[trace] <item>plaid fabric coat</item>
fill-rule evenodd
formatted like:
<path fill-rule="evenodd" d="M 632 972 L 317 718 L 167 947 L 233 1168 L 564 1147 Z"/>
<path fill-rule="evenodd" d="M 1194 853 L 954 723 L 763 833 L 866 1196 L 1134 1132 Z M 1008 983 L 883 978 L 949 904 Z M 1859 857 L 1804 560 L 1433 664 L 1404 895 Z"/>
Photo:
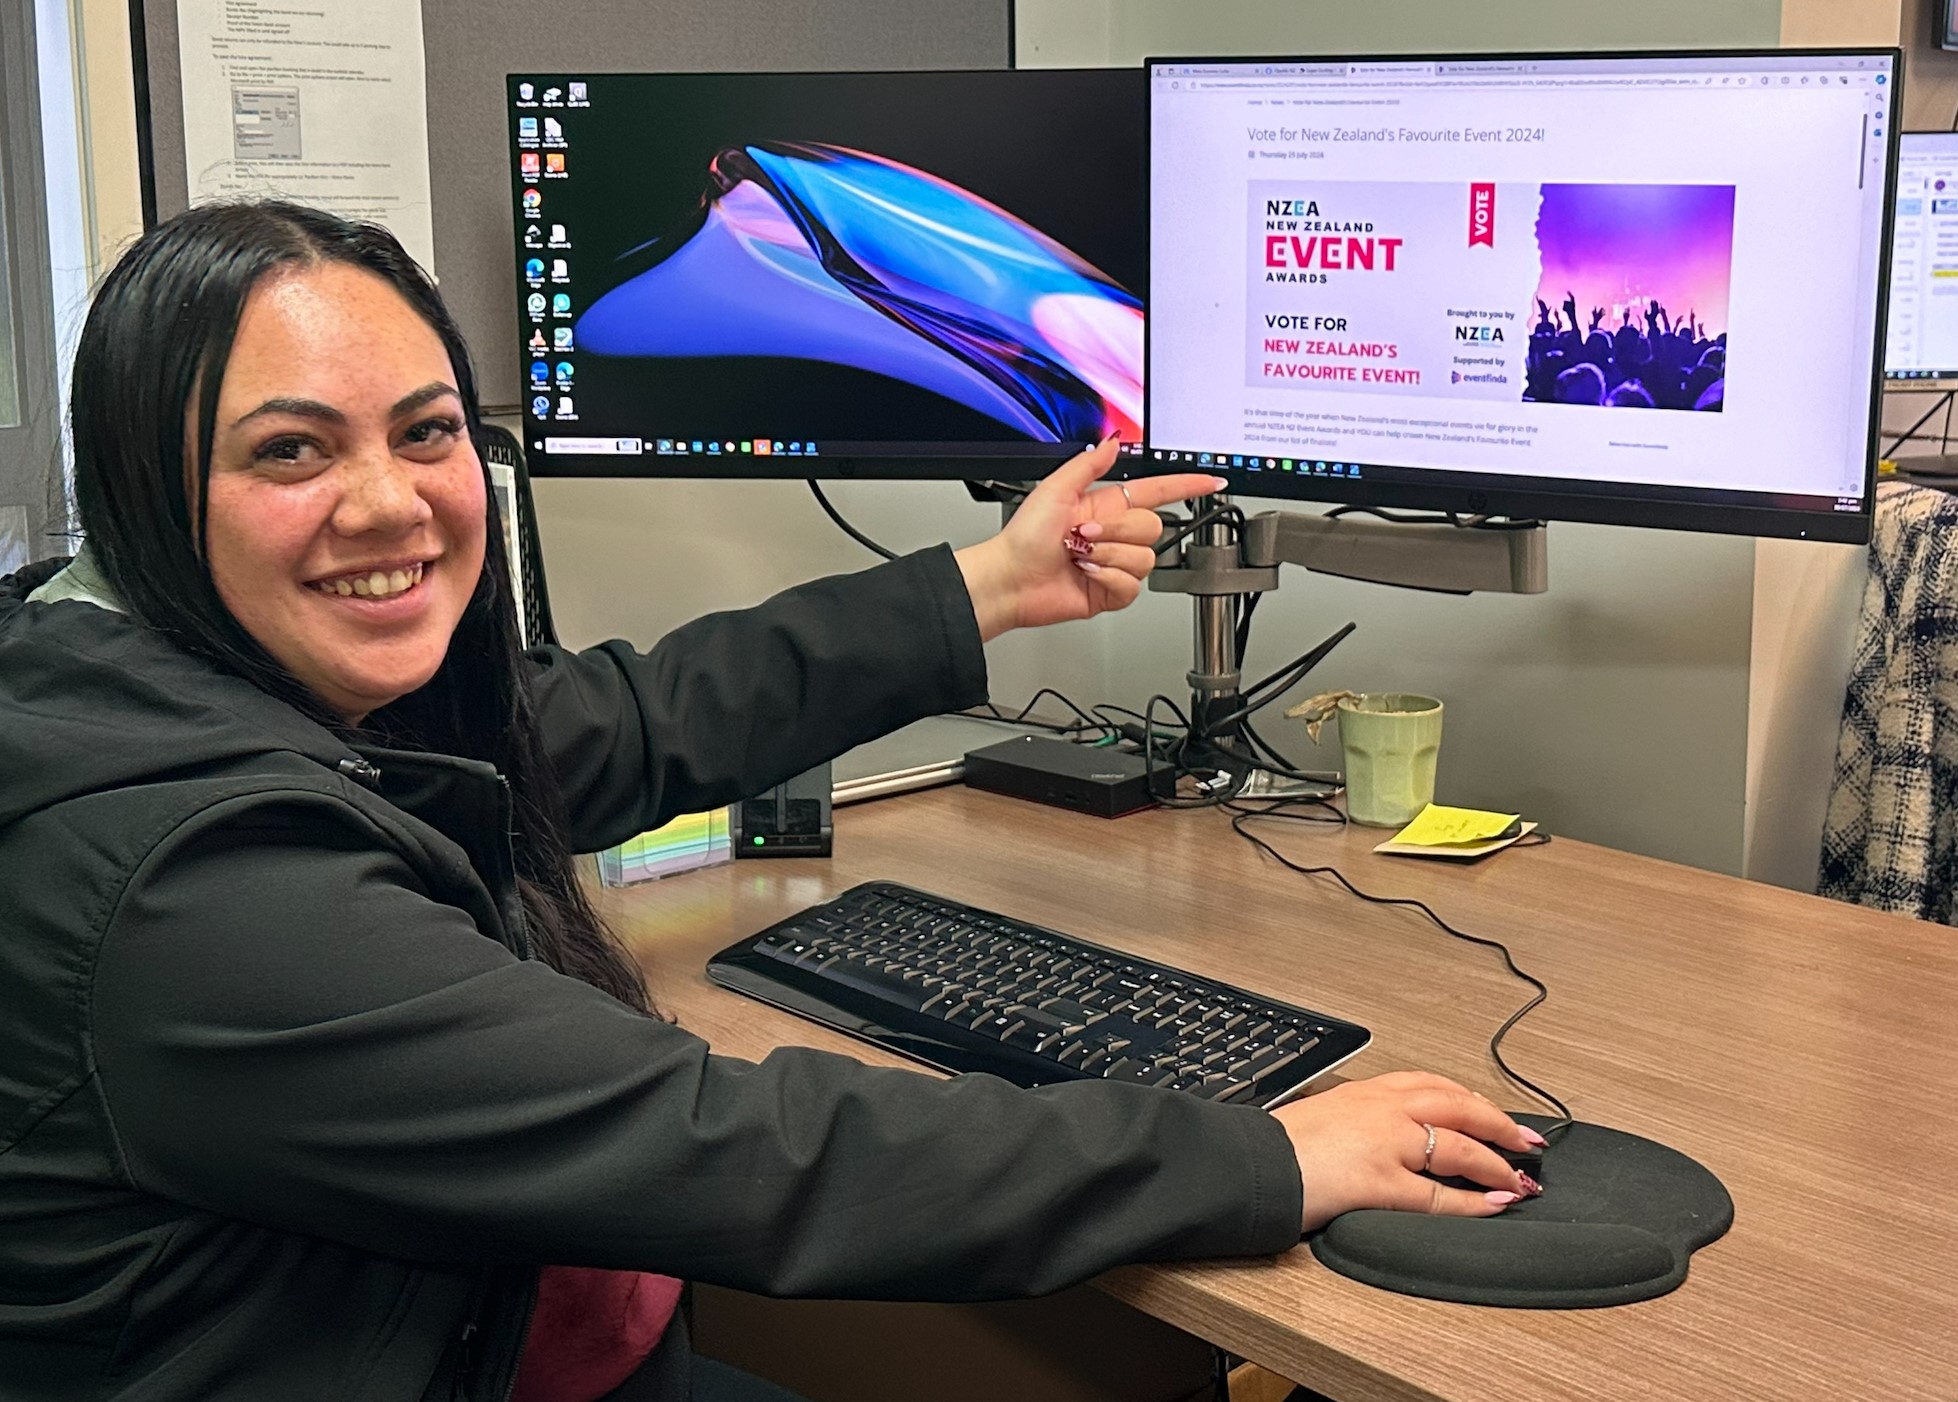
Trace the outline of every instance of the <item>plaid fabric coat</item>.
<path fill-rule="evenodd" d="M 1843 716 L 1824 835 L 1818 889 L 1825 896 L 1947 924 L 1957 923 L 1958 905 L 1958 494 L 1918 485 L 1886 484 L 1881 491 L 1869 559 L 1869 574 Z"/>

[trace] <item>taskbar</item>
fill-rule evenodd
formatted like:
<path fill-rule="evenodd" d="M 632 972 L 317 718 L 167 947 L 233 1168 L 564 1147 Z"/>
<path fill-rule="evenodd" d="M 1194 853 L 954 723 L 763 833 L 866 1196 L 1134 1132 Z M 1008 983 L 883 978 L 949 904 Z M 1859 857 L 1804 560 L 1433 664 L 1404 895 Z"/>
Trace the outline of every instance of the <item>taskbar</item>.
<path fill-rule="evenodd" d="M 1858 527 L 1818 525 L 1829 518 L 1869 518 L 1870 499 L 1860 488 L 1841 495 L 1524 476 L 1450 469 L 1398 466 L 1340 460 L 1151 447 L 1145 455 L 1149 472 L 1204 470 L 1227 474 L 1238 493 L 1371 506 L 1595 522 L 1757 534 L 1806 535 L 1813 528 L 1822 539 L 1857 539 Z"/>
<path fill-rule="evenodd" d="M 963 442 L 874 440 L 870 441 L 760 438 L 685 438 L 553 433 L 545 426 L 531 427 L 531 452 L 554 457 L 587 458 L 708 458 L 731 459 L 814 458 L 839 459 L 1030 459 L 1051 464 L 1095 444 L 1018 441 Z M 1123 444 L 1124 455 L 1139 458 L 1144 450 L 1139 443 Z"/>

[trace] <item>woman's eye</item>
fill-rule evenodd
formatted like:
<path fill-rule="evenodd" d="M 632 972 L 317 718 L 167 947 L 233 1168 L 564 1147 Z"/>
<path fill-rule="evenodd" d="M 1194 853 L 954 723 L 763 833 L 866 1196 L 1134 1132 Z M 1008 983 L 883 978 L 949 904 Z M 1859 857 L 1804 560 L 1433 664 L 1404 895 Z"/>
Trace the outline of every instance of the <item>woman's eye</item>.
<path fill-rule="evenodd" d="M 460 435 L 463 426 L 457 418 L 444 416 L 437 416 L 419 422 L 410 427 L 404 436 L 407 443 L 423 445 L 440 442 Z"/>
<path fill-rule="evenodd" d="M 317 445 L 308 439 L 296 436 L 283 436 L 268 441 L 260 446 L 255 454 L 256 460 L 264 462 L 299 464 L 310 461 L 317 453 Z"/>

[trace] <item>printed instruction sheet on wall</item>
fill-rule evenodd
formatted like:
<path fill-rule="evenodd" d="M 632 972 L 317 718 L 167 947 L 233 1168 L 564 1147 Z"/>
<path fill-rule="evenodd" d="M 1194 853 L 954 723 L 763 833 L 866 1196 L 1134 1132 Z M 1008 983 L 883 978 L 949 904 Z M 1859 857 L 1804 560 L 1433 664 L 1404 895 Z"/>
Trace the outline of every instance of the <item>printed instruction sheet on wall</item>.
<path fill-rule="evenodd" d="M 419 0 L 333 0 L 308 6 L 250 0 L 178 0 L 178 14 L 187 173 L 191 201 L 279 196 L 386 225 L 428 272 L 434 274 L 421 9 Z"/>

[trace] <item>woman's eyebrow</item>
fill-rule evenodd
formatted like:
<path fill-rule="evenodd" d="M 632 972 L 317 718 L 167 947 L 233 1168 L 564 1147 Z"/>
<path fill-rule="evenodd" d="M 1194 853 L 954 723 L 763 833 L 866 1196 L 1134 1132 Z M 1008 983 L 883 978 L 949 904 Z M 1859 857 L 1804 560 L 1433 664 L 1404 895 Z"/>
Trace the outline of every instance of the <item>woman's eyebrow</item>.
<path fill-rule="evenodd" d="M 346 415 L 332 406 L 316 400 L 297 397 L 275 397 L 264 402 L 235 421 L 233 427 L 238 427 L 255 418 L 271 414 L 288 414 L 340 425 L 347 423 Z M 459 392 L 447 382 L 435 381 L 423 386 L 400 399 L 389 410 L 390 418 L 399 418 L 437 399 L 447 396 L 459 397 Z"/>

